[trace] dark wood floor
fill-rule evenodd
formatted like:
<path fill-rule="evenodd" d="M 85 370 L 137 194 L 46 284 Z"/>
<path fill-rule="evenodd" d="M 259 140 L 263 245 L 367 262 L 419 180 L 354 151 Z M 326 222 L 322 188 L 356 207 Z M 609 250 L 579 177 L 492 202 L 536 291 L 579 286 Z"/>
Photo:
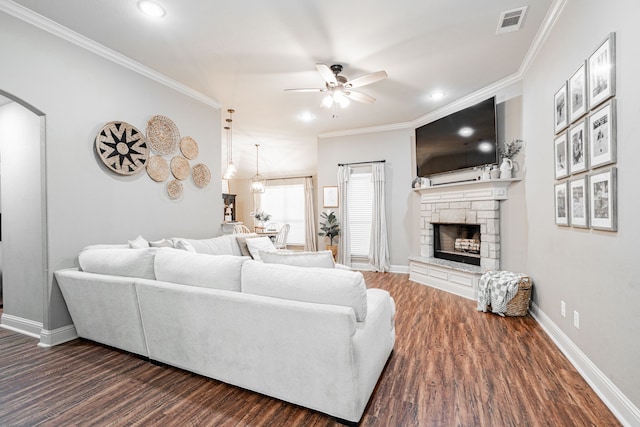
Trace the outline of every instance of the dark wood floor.
<path fill-rule="evenodd" d="M 621 425 L 531 317 L 505 318 L 475 311 L 475 302 L 408 281 L 407 275 L 366 273 L 368 286 L 388 289 L 395 298 L 397 307 L 395 348 L 362 419 L 361 426 L 615 426 Z M 84 340 L 78 340 L 48 349 L 38 348 L 36 340 L 0 328 L 0 426 L 335 426 L 337 422 L 329 416 L 167 366 L 154 364 L 142 358 Z"/>

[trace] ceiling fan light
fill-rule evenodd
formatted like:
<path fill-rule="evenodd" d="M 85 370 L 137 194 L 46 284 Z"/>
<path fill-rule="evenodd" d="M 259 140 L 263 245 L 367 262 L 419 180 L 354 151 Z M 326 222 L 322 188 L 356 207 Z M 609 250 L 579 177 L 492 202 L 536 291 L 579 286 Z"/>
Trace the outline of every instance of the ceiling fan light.
<path fill-rule="evenodd" d="M 331 108 L 331 105 L 332 107 L 334 101 L 332 96 L 331 95 L 327 95 L 323 100 L 322 102 L 322 106 L 325 108 Z"/>

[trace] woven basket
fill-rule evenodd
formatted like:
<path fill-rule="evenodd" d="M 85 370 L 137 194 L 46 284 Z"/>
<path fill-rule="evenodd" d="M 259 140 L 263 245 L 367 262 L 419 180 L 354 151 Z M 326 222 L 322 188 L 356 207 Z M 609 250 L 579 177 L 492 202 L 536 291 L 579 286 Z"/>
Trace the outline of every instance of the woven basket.
<path fill-rule="evenodd" d="M 523 276 L 518 285 L 519 289 L 515 296 L 510 300 L 506 307 L 505 316 L 524 316 L 528 314 L 529 304 L 531 298 L 532 282 L 530 278 L 526 276 Z"/>

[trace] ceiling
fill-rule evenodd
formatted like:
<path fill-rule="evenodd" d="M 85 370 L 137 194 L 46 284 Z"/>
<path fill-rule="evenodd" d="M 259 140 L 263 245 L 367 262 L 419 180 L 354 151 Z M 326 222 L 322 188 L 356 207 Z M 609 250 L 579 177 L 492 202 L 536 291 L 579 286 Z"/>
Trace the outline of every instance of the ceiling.
<path fill-rule="evenodd" d="M 156 0 L 167 10 L 164 18 L 149 18 L 137 9 L 137 0 L 106 1 L 66 0 L 14 0 L 19 4 L 171 78 L 217 101 L 221 107 L 223 126 L 227 108 L 233 108 L 233 158 L 239 169 L 238 178 L 250 178 L 255 172 L 255 144 L 260 143 L 260 172 L 269 178 L 315 173 L 318 135 L 414 121 L 439 108 L 517 72 L 545 19 L 552 0 L 477 0 L 258 0 Z M 357 90 L 377 98 L 372 105 L 353 102 L 335 118 L 320 106 L 324 94 L 285 92 L 286 88 L 324 87 L 324 81 L 316 70 L 315 63 L 343 64 L 343 75 L 349 79 L 380 70 L 388 72 L 388 78 Z M 496 34 L 500 12 L 528 6 L 522 28 L 515 32 Z M 442 90 L 447 96 L 438 102 L 429 98 L 430 92 Z M 298 117 L 306 111 L 316 118 L 306 123 Z"/>

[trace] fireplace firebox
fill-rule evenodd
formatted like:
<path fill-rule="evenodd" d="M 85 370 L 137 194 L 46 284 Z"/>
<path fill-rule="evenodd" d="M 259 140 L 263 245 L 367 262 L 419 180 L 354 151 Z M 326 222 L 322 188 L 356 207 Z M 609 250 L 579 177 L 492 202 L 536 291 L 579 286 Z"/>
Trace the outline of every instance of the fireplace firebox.
<path fill-rule="evenodd" d="M 480 248 L 481 242 L 481 229 L 479 224 L 460 224 L 434 223 L 434 257 L 463 263 L 473 265 L 480 266 L 481 262 Z"/>

